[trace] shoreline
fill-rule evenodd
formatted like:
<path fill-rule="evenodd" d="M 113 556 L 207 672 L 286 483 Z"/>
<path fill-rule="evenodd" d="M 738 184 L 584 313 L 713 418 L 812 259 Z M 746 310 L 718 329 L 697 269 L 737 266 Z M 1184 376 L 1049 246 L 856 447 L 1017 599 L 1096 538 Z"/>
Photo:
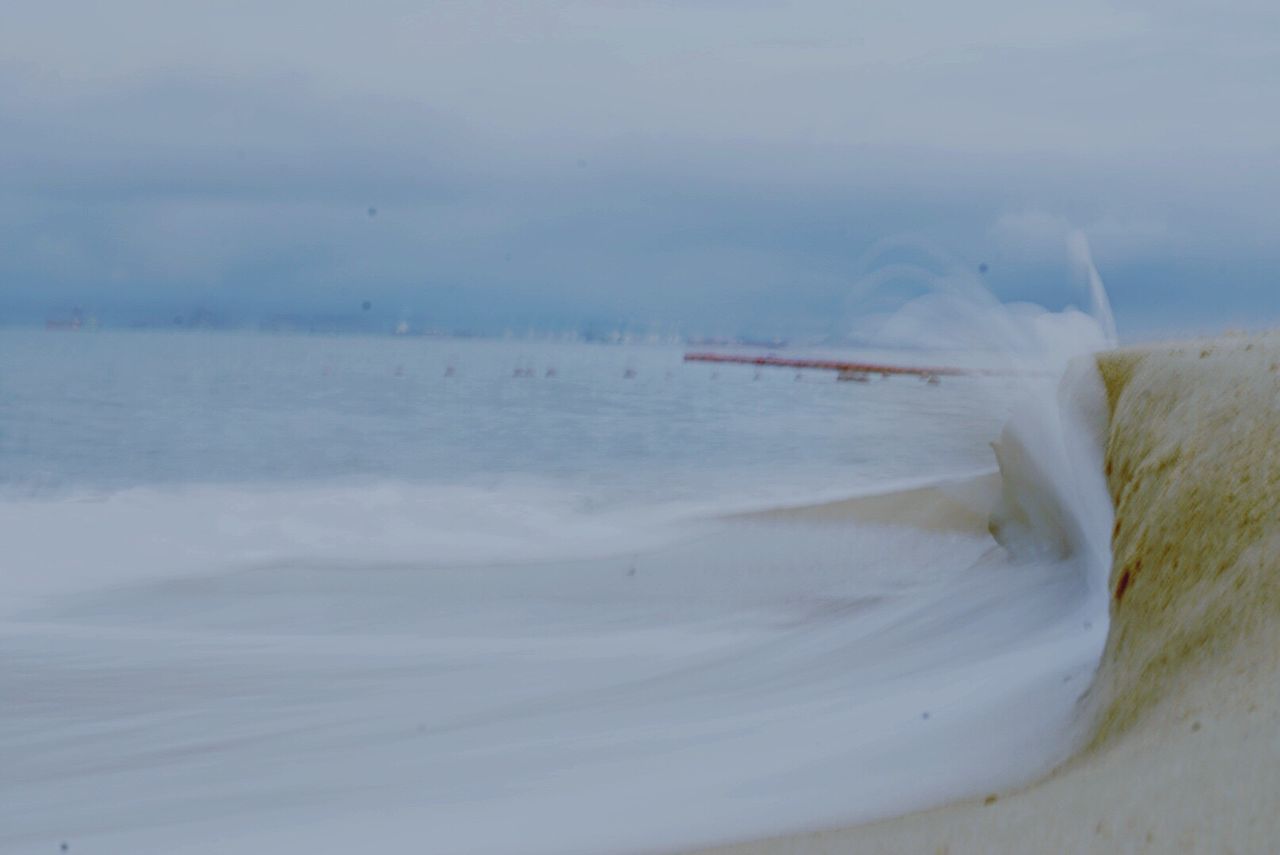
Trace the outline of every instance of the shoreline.
<path fill-rule="evenodd" d="M 912 814 L 844 828 L 717 846 L 697 852 L 736 855 L 908 852 L 969 853 L 1044 851 L 1106 852 L 1267 851 L 1280 833 L 1274 795 L 1280 788 L 1280 567 L 1280 336 L 1241 336 L 1116 351 L 1098 356 L 1111 412 L 1106 453 L 1108 484 L 1116 510 L 1107 647 L 1081 710 L 1092 723 L 1092 736 L 1079 753 L 1040 781 L 1010 793 L 997 793 Z"/>

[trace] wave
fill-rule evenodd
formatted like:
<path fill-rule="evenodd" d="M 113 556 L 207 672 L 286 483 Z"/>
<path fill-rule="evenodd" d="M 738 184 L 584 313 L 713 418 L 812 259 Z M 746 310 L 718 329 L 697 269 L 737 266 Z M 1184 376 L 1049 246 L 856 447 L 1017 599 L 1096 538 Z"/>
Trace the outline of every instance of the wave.
<path fill-rule="evenodd" d="M 428 844 L 447 852 L 589 852 L 667 848 L 876 818 L 1021 785 L 1065 759 L 1076 744 L 1077 701 L 1098 660 L 1105 629 L 1105 599 L 1098 596 L 1111 529 L 1100 442 L 1107 393 L 1086 355 L 1111 344 L 1105 320 L 1080 312 L 1015 311 L 976 291 L 961 318 L 968 337 L 1007 346 L 1007 362 L 1026 372 L 1014 416 L 995 445 L 999 472 L 935 478 L 827 502 L 768 508 L 693 506 L 591 511 L 573 492 L 510 484 L 501 489 L 374 484 L 265 489 L 229 486 L 131 490 L 77 501 L 0 503 L 0 527 L 11 533 L 6 593 L 42 604 L 0 623 L 15 668 L 4 674 L 6 695 L 23 698 L 18 722 L 38 737 L 4 743 L 11 784 L 0 784 L 8 812 L 0 844 L 28 844 L 72 827 L 97 851 L 330 851 Z M 930 320 L 897 325 L 919 333 Z"/>
<path fill-rule="evenodd" d="M 307 561 L 280 558 L 315 535 L 310 529 L 244 530 L 230 540 L 257 549 L 236 572 L 207 573 L 200 548 L 182 571 L 164 554 L 150 556 L 151 571 L 111 590 L 84 586 L 0 622 L 12 669 L 0 678 L 29 737 L 5 743 L 8 768 L 0 846 L 26 845 L 56 832 L 96 851 L 333 851 L 428 838 L 443 852 L 591 852 L 665 848 L 887 815 L 1021 782 L 1061 757 L 1066 719 L 1100 639 L 1073 615 L 1078 586 L 1058 563 L 1009 566 L 979 525 L 916 527 L 891 519 L 832 525 L 828 509 L 706 519 L 695 537 L 627 552 L 599 529 L 607 557 L 447 567 L 345 560 L 345 550 L 396 552 L 375 535 L 383 508 L 370 508 L 360 546 L 343 544 L 357 530 L 331 492 L 248 494 L 219 487 L 177 496 L 149 491 L 110 499 L 98 532 L 128 519 L 96 555 L 119 580 L 127 569 L 115 555 L 147 519 L 172 540 L 187 538 L 176 518 L 240 501 L 232 516 L 248 521 L 267 510 L 341 523 Z M 927 495 L 964 496 L 990 477 L 849 500 L 854 516 Z M 215 835 L 190 834 L 190 822 L 208 823 L 211 801 L 229 818 Z M 67 544 L 65 555 L 91 556 L 93 543 Z M 420 540 L 395 547 L 418 555 Z M 384 505 L 406 497 L 387 488 Z"/>
<path fill-rule="evenodd" d="M 1111 627 L 1084 708 L 1089 725 L 1085 749 L 1034 786 L 879 823 L 716 850 L 724 855 L 771 853 L 946 851 L 955 853 L 1148 850 L 1272 852 L 1277 833 L 1274 793 L 1280 785 L 1276 735 L 1280 709 L 1280 460 L 1274 452 L 1280 441 L 1280 337 L 1273 334 L 1116 351 L 1098 357 L 1109 413 L 1104 472 L 1115 503 L 1114 556 L 1106 581 Z"/>
<path fill-rule="evenodd" d="M 570 490 L 534 484 L 489 486 L 378 483 L 319 485 L 192 485 L 168 488 L 142 488 L 41 499 L 11 498 L 0 501 L 0 529 L 6 532 L 3 599 L 12 604 L 27 598 L 290 563 L 368 567 L 399 564 L 433 567 L 573 559 L 645 549 L 678 535 L 673 514 L 660 510 L 584 513 L 582 496 Z"/>
<path fill-rule="evenodd" d="M 930 283 L 930 293 L 911 301 L 887 318 L 873 335 L 898 344 L 945 344 L 988 353 L 988 365 L 1002 364 L 1016 380 L 1013 412 L 993 446 L 1000 475 L 1000 497 L 990 512 L 989 531 L 1018 560 L 1075 558 L 1099 605 L 1105 604 L 1106 575 L 1110 564 L 1111 499 L 1102 473 L 1109 403 L 1094 356 L 1117 346 L 1116 329 L 1109 301 L 1083 233 L 1068 234 L 1067 249 L 1086 294 L 1088 311 L 1070 308 L 1055 313 L 1038 306 L 1001 303 L 971 272 L 955 262 L 941 273 L 912 272 Z M 883 278 L 873 275 L 859 284 L 863 289 Z"/>

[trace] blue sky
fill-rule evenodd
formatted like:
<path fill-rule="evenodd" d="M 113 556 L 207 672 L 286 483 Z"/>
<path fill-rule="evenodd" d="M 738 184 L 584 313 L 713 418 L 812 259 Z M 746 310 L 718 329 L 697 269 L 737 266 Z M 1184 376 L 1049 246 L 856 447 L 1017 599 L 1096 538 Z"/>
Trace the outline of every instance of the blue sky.
<path fill-rule="evenodd" d="M 878 242 L 904 236 L 966 270 L 987 264 L 986 278 L 1001 296 L 1056 305 L 1078 298 L 1065 267 L 1064 234 L 1083 228 L 1111 293 L 1123 335 L 1275 323 L 1280 197 L 1280 13 L 1273 4 L 946 2 L 552 2 L 184 3 L 123 0 L 114 4 L 50 2 L 9 11 L 0 38 L 0 322 L 38 319 L 52 309 L 80 304 L 109 317 L 208 308 L 245 318 L 286 311 L 343 315 L 370 299 L 380 317 L 483 330 L 620 325 L 700 333 L 835 334 L 852 327 L 861 309 L 849 296 Z"/>

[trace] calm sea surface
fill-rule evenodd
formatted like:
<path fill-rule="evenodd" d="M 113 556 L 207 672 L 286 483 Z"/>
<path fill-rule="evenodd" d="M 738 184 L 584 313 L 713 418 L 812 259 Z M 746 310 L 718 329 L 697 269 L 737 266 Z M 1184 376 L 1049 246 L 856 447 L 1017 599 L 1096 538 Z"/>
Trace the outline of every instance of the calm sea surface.
<path fill-rule="evenodd" d="M 358 479 L 440 485 L 464 483 L 494 486 L 513 479 L 570 487 L 590 503 L 794 499 L 862 490 L 882 482 L 980 468 L 992 463 L 987 441 L 995 436 L 1005 412 L 992 391 L 969 379 L 927 387 L 911 377 L 861 384 L 835 382 L 831 373 L 683 363 L 680 348 L 567 344 L 549 342 L 106 332 L 91 334 L 0 331 L 0 489 L 18 493 L 207 483 L 290 484 Z"/>

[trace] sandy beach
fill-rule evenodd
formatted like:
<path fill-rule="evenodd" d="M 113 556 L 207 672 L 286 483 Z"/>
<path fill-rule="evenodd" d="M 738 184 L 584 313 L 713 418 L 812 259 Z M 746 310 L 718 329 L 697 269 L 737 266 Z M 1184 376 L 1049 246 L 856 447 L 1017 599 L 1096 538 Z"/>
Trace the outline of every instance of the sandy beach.
<path fill-rule="evenodd" d="M 1280 303 L 1273 280 L 1280 265 L 1280 3 L 866 3 L 592 2 L 210 3 L 12 3 L 0 39 L 0 855 L 606 855 L 882 853 L 1280 852 Z"/>
<path fill-rule="evenodd" d="M 1112 352 L 1098 358 L 1111 410 L 1105 468 L 1116 511 L 1111 578 L 1111 621 L 1107 643 L 1094 683 L 1082 699 L 1080 713 L 1091 723 L 1089 740 L 1073 759 L 1031 787 L 876 823 L 716 848 L 721 855 L 778 853 L 911 852 L 1259 852 L 1274 851 L 1280 824 L 1280 621 L 1280 416 L 1280 340 L 1273 336 L 1240 337 Z"/>

